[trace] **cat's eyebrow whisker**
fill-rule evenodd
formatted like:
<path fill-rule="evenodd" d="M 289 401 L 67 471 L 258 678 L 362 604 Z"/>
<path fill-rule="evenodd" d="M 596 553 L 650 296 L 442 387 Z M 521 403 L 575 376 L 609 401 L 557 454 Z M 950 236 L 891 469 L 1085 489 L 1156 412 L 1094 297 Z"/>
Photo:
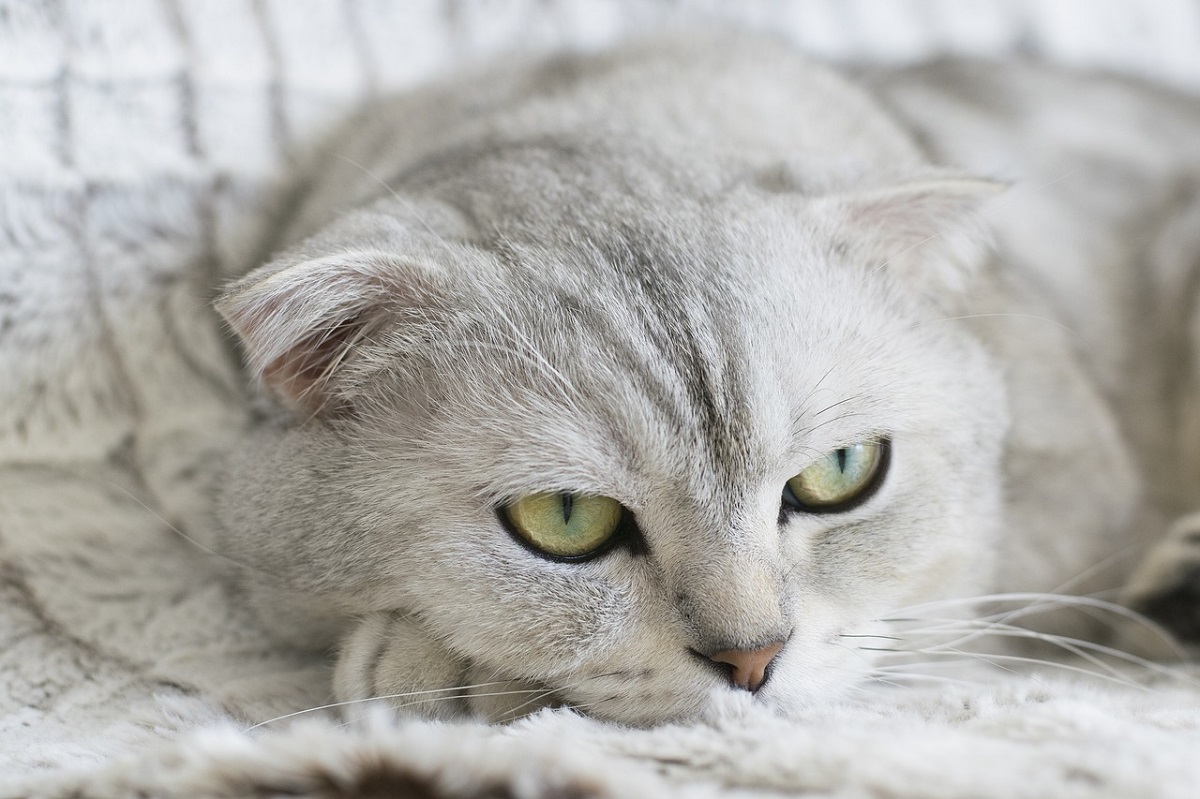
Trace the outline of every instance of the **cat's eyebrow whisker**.
<path fill-rule="evenodd" d="M 579 411 L 573 397 L 579 393 L 576 388 L 562 372 L 553 366 L 545 356 L 537 349 L 529 338 L 512 320 L 499 303 L 493 303 L 493 310 L 504 322 L 518 343 L 524 344 L 529 354 L 540 366 L 544 372 L 554 378 L 562 392 L 564 398 L 573 410 Z"/>
<path fill-rule="evenodd" d="M 834 402 L 818 411 L 811 413 L 810 416 L 815 419 L 825 413 L 844 404 L 862 399 L 860 395 L 850 395 Z"/>
<path fill-rule="evenodd" d="M 813 399 L 824 383 L 834 372 L 840 364 L 835 361 L 809 389 L 802 405 L 807 405 L 807 403 Z"/>
<path fill-rule="evenodd" d="M 472 348 L 477 350 L 510 355 L 523 361 L 535 365 L 541 370 L 551 376 L 563 393 L 563 398 L 574 406 L 574 401 L 571 395 L 579 393 L 561 372 L 548 362 L 522 334 L 521 338 L 528 346 L 526 351 L 497 341 L 485 341 L 476 339 L 466 340 L 445 340 L 437 342 L 434 346 L 451 350 L 455 348 Z M 522 343 L 521 339 L 515 343 Z"/>
<path fill-rule="evenodd" d="M 526 352 L 515 349 L 505 349 L 501 343 L 489 342 L 491 350 L 500 351 L 528 360 L 538 365 L 541 370 L 552 377 L 562 391 L 564 399 L 574 408 L 573 394 L 577 393 L 570 381 L 541 354 L 529 339 L 511 319 L 499 303 L 494 303 L 492 309 L 505 324 L 513 336 L 514 341 L 525 346 Z M 419 214 L 415 205 L 410 199 L 400 194 L 384 180 L 361 163 L 341 153 L 334 153 L 334 157 L 358 169 L 385 189 L 394 199 L 403 204 L 415 220 L 437 241 L 445 245 L 447 240 L 439 233 Z M 329 365 L 318 381 L 325 381 L 351 350 L 354 344 L 366 335 L 366 331 L 360 331 L 358 338 L 344 347 L 335 362 Z M 475 342 L 476 346 L 486 347 L 485 342 Z"/>
<path fill-rule="evenodd" d="M 864 417 L 870 417 L 871 415 L 865 412 L 851 411 L 836 416 L 805 428 L 800 434 L 805 437 L 809 436 L 816 431 L 825 426 L 844 421 L 848 419 Z"/>

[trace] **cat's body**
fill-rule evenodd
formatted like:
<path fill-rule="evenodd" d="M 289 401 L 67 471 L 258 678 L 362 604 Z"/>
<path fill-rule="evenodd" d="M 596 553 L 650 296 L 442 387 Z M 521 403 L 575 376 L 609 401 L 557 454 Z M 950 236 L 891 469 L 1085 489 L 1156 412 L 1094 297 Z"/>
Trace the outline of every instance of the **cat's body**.
<path fill-rule="evenodd" d="M 261 423 L 232 460 L 221 500 L 222 552 L 255 570 L 261 595 L 335 620 L 343 636 L 335 682 L 341 699 L 407 693 L 394 703 L 419 713 L 503 718 L 556 702 L 631 724 L 690 717 L 734 701 L 761 701 L 789 713 L 837 692 L 870 666 L 853 635 L 888 632 L 887 613 L 918 601 L 996 591 L 1051 591 L 1128 546 L 1145 549 L 1177 515 L 1195 510 L 1200 469 L 1194 300 L 1200 253 L 1200 103 L 1021 66 L 1000 73 L 965 64 L 860 76 L 878 99 L 768 40 L 733 38 L 647 43 L 612 54 L 481 76 L 380 105 L 341 142 L 297 208 L 284 242 L 303 242 L 232 287 L 219 306 L 246 344 L 250 366 L 286 407 Z M 579 558 L 553 556 L 514 529 L 513 507 L 529 496 L 611 497 L 623 507 L 617 533 Z M 796 506 L 792 479 L 861 446 L 881 454 L 852 501 Z M 1134 594 L 1179 597 L 1187 557 L 1143 568 Z M 1118 586 L 1137 558 L 1125 557 L 1097 577 Z"/>

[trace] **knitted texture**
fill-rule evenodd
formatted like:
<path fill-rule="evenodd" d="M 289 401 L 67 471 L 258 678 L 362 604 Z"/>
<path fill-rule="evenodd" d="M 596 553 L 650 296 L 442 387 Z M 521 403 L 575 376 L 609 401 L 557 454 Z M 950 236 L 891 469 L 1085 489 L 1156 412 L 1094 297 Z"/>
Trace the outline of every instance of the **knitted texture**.
<path fill-rule="evenodd" d="M 327 702 L 327 664 L 271 645 L 219 579 L 220 559 L 207 550 L 205 524 L 210 461 L 244 422 L 245 405 L 235 359 L 208 302 L 219 285 L 253 258 L 281 184 L 320 134 L 370 98 L 502 53 L 596 47 L 625 35 L 677 24 L 723 19 L 778 32 L 819 56 L 907 61 L 949 51 L 993 56 L 1030 51 L 1061 62 L 1121 70 L 1200 90 L 1200 2 L 1186 0 L 768 0 L 748 2 L 629 0 L 0 0 L 0 794 L 50 796 L 368 796 L 388 789 L 432 796 L 709 796 L 720 790 L 855 796 L 1190 796 L 1200 781 L 1200 690 L 1182 678 L 1142 688 L 1014 678 L 952 689 L 886 693 L 868 704 L 827 708 L 803 724 L 742 713 L 714 726 L 632 732 L 562 713 L 545 713 L 509 728 L 372 721 L 344 729 L 330 716 L 290 728 L 284 720 L 244 733 L 253 723 Z"/>

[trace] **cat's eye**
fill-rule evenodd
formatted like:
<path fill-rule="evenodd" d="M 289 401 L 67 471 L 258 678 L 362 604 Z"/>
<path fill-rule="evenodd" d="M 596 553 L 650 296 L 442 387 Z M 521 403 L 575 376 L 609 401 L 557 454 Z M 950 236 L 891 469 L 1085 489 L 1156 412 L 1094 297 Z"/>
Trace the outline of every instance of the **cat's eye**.
<path fill-rule="evenodd" d="M 823 456 L 787 482 L 783 492 L 784 507 L 806 512 L 819 513 L 839 512 L 849 509 L 868 499 L 881 482 L 888 465 L 890 444 L 885 440 L 860 443 L 838 449 Z"/>
<path fill-rule="evenodd" d="M 525 542 L 540 552 L 555 558 L 580 559 L 596 554 L 610 542 L 621 528 L 624 515 L 623 505 L 608 497 L 566 493 L 540 493 L 525 497 L 501 508 L 501 515 L 509 528 Z"/>

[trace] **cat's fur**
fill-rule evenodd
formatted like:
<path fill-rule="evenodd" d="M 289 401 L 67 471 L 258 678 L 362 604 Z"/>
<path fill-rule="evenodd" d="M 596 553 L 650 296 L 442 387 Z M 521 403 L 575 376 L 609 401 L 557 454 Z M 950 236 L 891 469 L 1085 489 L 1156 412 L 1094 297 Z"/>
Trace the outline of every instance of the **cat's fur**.
<path fill-rule="evenodd" d="M 376 105 L 314 176 L 284 238 L 291 248 L 229 289 L 218 305 L 244 344 L 249 366 L 279 402 L 232 459 L 221 498 L 222 552 L 252 569 L 257 592 L 294 611 L 333 618 L 342 638 L 334 683 L 340 699 L 405 693 L 394 704 L 429 716 L 471 713 L 496 720 L 559 702 L 608 719 L 640 724 L 702 715 L 731 701 L 762 701 L 789 713 L 836 693 L 870 665 L 849 634 L 885 633 L 890 610 L 937 597 L 1054 589 L 1129 546 L 1144 549 L 1195 504 L 1200 477 L 1196 289 L 1200 260 L 1200 109 L 1194 101 L 1114 80 L 1086 79 L 1028 66 L 944 65 L 858 75 L 858 86 L 766 39 L 734 36 L 653 41 L 611 53 L 483 74 Z M 499 504 L 545 490 L 614 496 L 635 514 L 643 541 L 577 564 L 548 560 L 521 546 L 496 518 Z M 842 514 L 780 514 L 783 484 L 824 452 L 879 436 L 891 438 L 892 466 L 871 500 Z M 1190 611 L 1187 520 L 1139 571 L 1127 599 Z M 760 691 L 741 691 L 705 653 L 787 640 Z M 1130 571 L 1124 558 L 1098 576 L 1115 585 Z"/>

